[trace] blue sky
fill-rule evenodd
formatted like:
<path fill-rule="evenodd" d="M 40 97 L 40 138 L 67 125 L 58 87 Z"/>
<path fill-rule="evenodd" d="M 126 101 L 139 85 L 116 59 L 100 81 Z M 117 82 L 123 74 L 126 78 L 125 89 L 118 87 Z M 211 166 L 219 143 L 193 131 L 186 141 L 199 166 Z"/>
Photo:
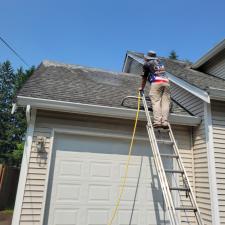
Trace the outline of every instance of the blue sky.
<path fill-rule="evenodd" d="M 1 0 L 0 25 L 1 23 L 0 35 L 7 40 L 30 65 L 38 65 L 42 60 L 46 59 L 101 68 L 116 71 L 121 71 L 125 54 L 127 50 L 134 50 L 140 52 L 145 52 L 152 49 L 162 56 L 168 56 L 170 51 L 174 48 L 181 59 L 187 59 L 195 61 L 221 40 L 225 38 L 225 0 L 161 0 L 163 1 L 141 0 L 43 0 L 33 1 L 29 0 L 5 1 Z M 24 66 L 22 62 L 0 42 L 0 63 L 7 59 L 11 61 L 14 67 Z"/>

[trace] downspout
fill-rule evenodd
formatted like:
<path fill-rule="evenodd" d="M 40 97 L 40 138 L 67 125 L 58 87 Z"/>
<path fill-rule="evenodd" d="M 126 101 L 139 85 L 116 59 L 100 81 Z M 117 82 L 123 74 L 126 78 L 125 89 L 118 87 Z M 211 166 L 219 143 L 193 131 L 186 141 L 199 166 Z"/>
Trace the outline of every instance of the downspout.
<path fill-rule="evenodd" d="M 13 115 L 17 109 L 17 104 L 15 103 L 13 103 L 12 106 L 11 114 Z"/>
<path fill-rule="evenodd" d="M 195 171 L 194 173 L 195 169 L 194 154 L 194 130 L 192 126 L 190 130 L 191 132 L 191 141 L 190 139 L 191 144 L 192 158 L 192 163 L 193 179 L 193 190 L 195 197 L 196 200 L 196 186 Z"/>
<path fill-rule="evenodd" d="M 205 102 L 204 103 L 204 117 L 205 123 L 206 143 L 207 148 L 208 166 L 209 183 L 210 193 L 211 206 L 212 218 L 212 224 L 215 225 L 220 225 L 219 209 L 218 198 L 216 174 L 215 159 L 214 149 L 213 138 L 213 131 L 212 120 L 211 105 Z"/>
<path fill-rule="evenodd" d="M 31 117 L 31 106 L 29 105 L 27 105 L 26 110 L 26 116 L 27 124 L 29 124 Z"/>

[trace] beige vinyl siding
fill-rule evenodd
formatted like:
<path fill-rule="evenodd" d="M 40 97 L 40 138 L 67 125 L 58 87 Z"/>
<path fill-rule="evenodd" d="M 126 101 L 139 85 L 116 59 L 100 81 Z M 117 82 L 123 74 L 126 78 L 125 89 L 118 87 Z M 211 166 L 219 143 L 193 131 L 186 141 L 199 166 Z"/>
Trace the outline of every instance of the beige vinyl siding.
<path fill-rule="evenodd" d="M 129 62 L 129 66 L 125 66 L 125 68 L 124 72 L 136 74 L 141 75 L 143 73 L 142 64 L 133 59 L 132 58 Z"/>
<path fill-rule="evenodd" d="M 195 96 L 189 92 L 185 90 L 177 85 L 171 82 L 171 94 L 172 98 L 180 104 L 187 110 L 194 115 L 196 115 L 201 117 L 205 114 L 204 113 L 203 101 Z"/>
<path fill-rule="evenodd" d="M 37 111 L 37 115 L 30 158 L 29 162 L 29 166 L 23 200 L 20 221 L 20 225 L 41 225 L 41 222 L 44 210 L 44 202 L 46 187 L 47 170 L 48 166 L 51 143 L 50 139 L 53 128 L 70 129 L 91 130 L 98 132 L 99 131 L 109 133 L 131 135 L 131 131 L 133 126 L 133 121 L 129 121 L 123 120 L 119 121 L 114 119 L 109 120 L 105 118 L 100 119 L 96 117 L 80 116 L 75 114 L 41 111 Z M 193 153 L 191 145 L 191 128 L 182 126 L 174 126 L 174 132 L 186 169 L 193 186 Z M 36 145 L 38 137 L 45 137 L 45 145 L 46 153 L 37 153 Z M 144 123 L 139 123 L 137 136 L 141 136 L 146 137 L 147 133 L 146 132 Z"/>
<path fill-rule="evenodd" d="M 219 212 L 221 225 L 225 225 L 225 102 L 213 101 L 212 104 L 212 118 L 213 126 L 214 148 L 215 157 L 216 169 L 216 176 L 217 182 L 218 194 Z"/>
<path fill-rule="evenodd" d="M 206 73 L 217 76 L 218 77 L 225 79 L 225 50 L 223 51 L 208 62 L 201 68 L 200 69 Z"/>
<path fill-rule="evenodd" d="M 177 126 L 179 127 L 172 127 L 174 134 L 179 150 L 181 157 L 191 185 L 192 189 L 194 189 L 194 171 L 193 156 L 192 135 L 192 128 L 183 127 Z M 191 223 L 191 225 L 197 224 L 195 217 L 195 215 L 191 212 L 182 212 L 180 213 L 181 219 L 181 221 L 187 221 Z M 189 198 L 186 198 L 186 196 L 185 192 L 181 192 L 179 193 L 179 197 L 181 200 L 182 204 L 187 206 L 191 206 Z M 179 179 L 179 184 L 182 188 L 183 182 L 180 176 Z M 180 224 L 186 224 L 188 223 L 184 222 Z M 177 193 L 179 192 L 174 192 Z"/>
<path fill-rule="evenodd" d="M 133 60 L 131 57 L 127 56 L 124 66 L 123 70 L 124 72 L 128 70 L 129 70 L 131 64 Z"/>
<path fill-rule="evenodd" d="M 21 212 L 20 221 L 20 225 L 26 225 L 30 224 L 35 225 L 41 223 L 41 216 L 43 204 L 43 199 L 45 188 L 47 168 L 48 158 L 50 147 L 50 141 L 51 129 L 45 128 L 41 128 L 35 127 L 32 145 L 31 149 L 31 153 L 29 161 L 28 173 L 26 179 L 26 183 L 25 187 L 22 207 Z M 46 153 L 38 153 L 36 147 L 37 141 L 39 137 L 45 137 L 45 145 Z"/>
<path fill-rule="evenodd" d="M 195 189 L 197 202 L 201 212 L 203 218 L 205 222 L 205 224 L 212 224 L 211 209 L 210 191 L 209 182 L 208 167 L 207 148 L 205 140 L 205 132 L 204 121 L 203 121 L 199 128 L 194 131 L 194 156 L 195 178 Z"/>
<path fill-rule="evenodd" d="M 171 94 L 174 99 L 183 106 L 190 112 L 195 115 L 201 116 L 202 120 L 201 125 L 193 129 L 193 148 L 194 170 L 194 189 L 196 197 L 197 202 L 201 212 L 202 217 L 205 223 L 210 225 L 212 224 L 211 211 L 210 190 L 209 186 L 208 165 L 207 155 L 206 140 L 205 132 L 204 115 L 204 108 L 203 103 L 201 100 L 175 84 L 171 83 Z"/>
<path fill-rule="evenodd" d="M 194 180 L 193 180 L 196 199 L 201 212 L 202 217 L 206 225 L 212 225 L 211 209 L 210 192 L 209 184 L 208 165 L 207 153 L 206 140 L 204 118 L 204 108 L 203 101 L 187 91 L 175 84 L 171 82 L 171 94 L 172 98 L 176 101 L 191 113 L 194 115 L 200 116 L 202 119 L 201 125 L 193 129 L 193 146 Z M 130 73 L 137 73 L 137 71 L 140 71 L 140 62 L 138 67 L 134 70 L 131 69 L 139 62 L 136 62 L 133 66 L 131 65 Z"/>

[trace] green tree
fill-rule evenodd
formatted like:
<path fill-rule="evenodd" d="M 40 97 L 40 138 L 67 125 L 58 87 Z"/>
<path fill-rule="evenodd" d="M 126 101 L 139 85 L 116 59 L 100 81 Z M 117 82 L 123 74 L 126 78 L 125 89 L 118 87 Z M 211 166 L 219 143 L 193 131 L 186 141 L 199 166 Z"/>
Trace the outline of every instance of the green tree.
<path fill-rule="evenodd" d="M 0 65 L 0 163 L 16 166 L 20 166 L 21 159 L 22 155 L 22 149 L 26 128 L 25 110 L 23 108 L 19 108 L 14 115 L 11 115 L 12 104 L 17 92 L 22 86 L 32 73 L 34 70 L 34 66 L 30 69 L 25 71 L 21 68 L 14 72 L 10 62 L 6 61 Z"/>
<path fill-rule="evenodd" d="M 175 50 L 172 50 L 170 53 L 169 58 L 172 59 L 173 59 L 177 60 L 178 58 L 178 56 Z"/>

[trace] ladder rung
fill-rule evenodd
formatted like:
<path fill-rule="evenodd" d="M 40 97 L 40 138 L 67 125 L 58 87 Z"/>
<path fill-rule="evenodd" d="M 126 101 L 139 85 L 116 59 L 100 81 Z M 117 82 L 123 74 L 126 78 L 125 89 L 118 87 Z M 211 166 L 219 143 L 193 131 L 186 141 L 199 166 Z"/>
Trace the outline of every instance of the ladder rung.
<path fill-rule="evenodd" d="M 170 170 L 168 169 L 164 171 L 167 173 L 182 173 L 183 175 L 184 171 L 178 170 Z"/>
<path fill-rule="evenodd" d="M 174 190 L 183 191 L 190 191 L 190 189 L 185 187 L 170 187 L 170 190 Z"/>
<path fill-rule="evenodd" d="M 196 208 L 192 207 L 185 206 L 183 207 L 176 207 L 175 210 L 181 210 L 188 211 L 192 211 L 196 212 L 198 210 Z"/>
<path fill-rule="evenodd" d="M 159 154 L 163 157 L 174 158 L 179 158 L 179 156 L 178 155 L 170 154 Z"/>
<path fill-rule="evenodd" d="M 156 141 L 160 144 L 162 144 L 173 145 L 173 141 L 167 140 L 159 140 L 159 139 Z"/>

